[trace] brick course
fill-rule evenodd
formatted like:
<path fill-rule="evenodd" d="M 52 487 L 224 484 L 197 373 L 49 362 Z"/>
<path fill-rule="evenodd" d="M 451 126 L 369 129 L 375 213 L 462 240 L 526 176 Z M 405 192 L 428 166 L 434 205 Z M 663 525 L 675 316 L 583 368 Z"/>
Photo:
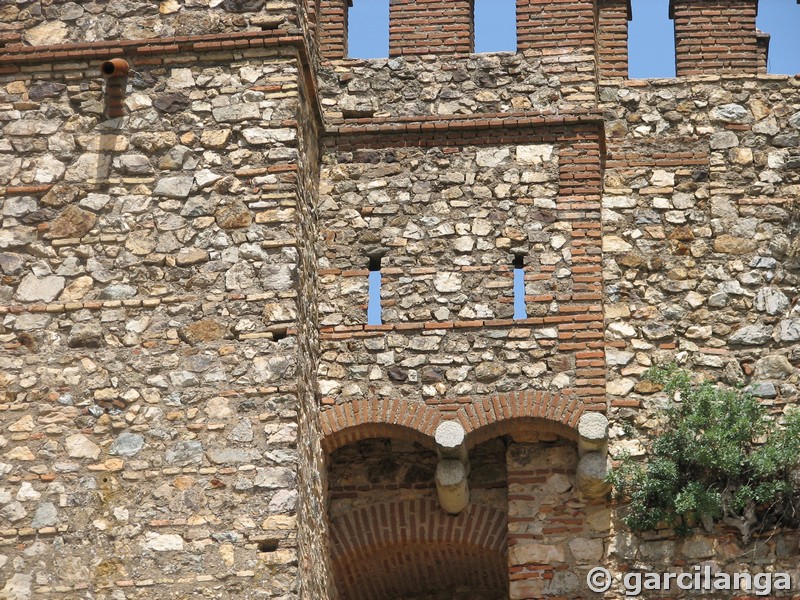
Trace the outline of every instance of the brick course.
<path fill-rule="evenodd" d="M 671 0 L 670 15 L 675 24 L 676 56 L 676 73 L 677 77 L 724 71 L 734 71 L 755 74 L 765 67 L 765 56 L 759 47 L 755 24 L 758 4 L 758 0 Z"/>

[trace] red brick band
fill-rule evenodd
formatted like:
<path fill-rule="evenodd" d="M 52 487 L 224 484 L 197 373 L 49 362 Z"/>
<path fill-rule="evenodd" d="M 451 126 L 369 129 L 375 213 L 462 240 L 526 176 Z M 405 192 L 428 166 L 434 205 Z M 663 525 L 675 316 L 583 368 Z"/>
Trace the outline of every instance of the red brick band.
<path fill-rule="evenodd" d="M 417 442 L 433 448 L 433 433 L 442 420 L 459 420 L 467 433 L 467 445 L 473 446 L 498 436 L 523 431 L 552 433 L 571 440 L 577 440 L 577 425 L 581 415 L 588 410 L 603 410 L 605 407 L 587 406 L 579 394 L 529 390 L 496 395 L 477 399 L 461 404 L 457 410 L 447 412 L 436 406 L 404 400 L 359 400 L 336 405 L 321 412 L 322 446 L 324 451 L 330 453 L 345 445 L 369 438 L 388 437 Z"/>

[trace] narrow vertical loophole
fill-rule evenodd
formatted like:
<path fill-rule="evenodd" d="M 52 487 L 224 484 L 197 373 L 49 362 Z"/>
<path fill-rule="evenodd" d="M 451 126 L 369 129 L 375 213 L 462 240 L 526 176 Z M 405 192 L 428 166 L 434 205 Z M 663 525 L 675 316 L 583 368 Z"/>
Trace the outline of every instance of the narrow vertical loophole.
<path fill-rule="evenodd" d="M 513 284 L 514 296 L 514 312 L 513 319 L 517 320 L 522 319 L 527 319 L 527 313 L 525 299 L 525 284 L 524 257 L 521 253 L 514 256 L 513 264 L 514 270 L 514 280 Z"/>
<path fill-rule="evenodd" d="M 374 256 L 369 258 L 369 285 L 368 302 L 367 321 L 368 325 L 382 325 L 381 304 L 381 275 L 380 271 L 381 267 L 381 256 Z"/>

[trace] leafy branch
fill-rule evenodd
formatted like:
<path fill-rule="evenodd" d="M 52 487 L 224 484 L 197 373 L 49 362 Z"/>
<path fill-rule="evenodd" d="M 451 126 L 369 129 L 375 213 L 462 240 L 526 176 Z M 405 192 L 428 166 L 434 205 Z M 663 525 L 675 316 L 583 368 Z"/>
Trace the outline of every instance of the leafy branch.
<path fill-rule="evenodd" d="M 608 476 L 617 499 L 626 500 L 629 505 L 625 522 L 635 532 L 667 526 L 684 533 L 699 523 L 710 533 L 715 523 L 720 522 L 738 528 L 746 545 L 756 530 L 781 524 L 797 525 L 800 505 L 800 481 L 797 476 L 800 465 L 800 410 L 787 414 L 784 427 L 779 427 L 755 398 L 745 392 L 720 388 L 710 382 L 694 385 L 687 372 L 671 366 L 650 368 L 645 374 L 646 379 L 661 384 L 668 396 L 678 398 L 664 413 L 661 426 L 649 436 L 650 456 L 645 466 L 626 454 Z"/>

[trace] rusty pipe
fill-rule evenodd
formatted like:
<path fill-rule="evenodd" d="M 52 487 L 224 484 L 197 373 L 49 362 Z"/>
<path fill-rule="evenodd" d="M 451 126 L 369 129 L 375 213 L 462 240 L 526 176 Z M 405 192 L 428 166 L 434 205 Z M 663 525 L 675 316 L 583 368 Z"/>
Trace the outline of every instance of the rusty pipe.
<path fill-rule="evenodd" d="M 119 58 L 115 58 L 102 63 L 100 68 L 102 76 L 107 79 L 116 78 L 122 78 L 128 75 L 129 69 L 129 65 L 126 60 Z"/>

